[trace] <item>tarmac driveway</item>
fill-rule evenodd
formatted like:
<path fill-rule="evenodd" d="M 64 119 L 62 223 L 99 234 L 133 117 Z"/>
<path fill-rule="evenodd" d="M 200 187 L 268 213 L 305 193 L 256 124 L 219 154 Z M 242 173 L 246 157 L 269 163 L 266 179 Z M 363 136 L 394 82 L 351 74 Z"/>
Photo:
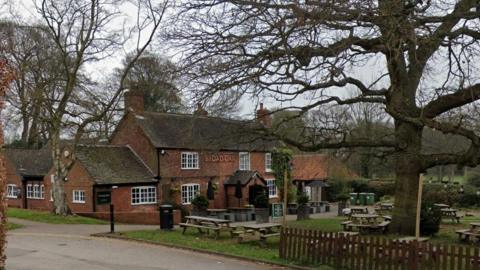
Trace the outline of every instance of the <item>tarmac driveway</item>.
<path fill-rule="evenodd" d="M 119 240 L 91 237 L 87 235 L 94 233 L 109 231 L 108 225 L 59 225 L 45 224 L 11 219 L 12 222 L 25 225 L 25 227 L 8 233 L 7 258 L 7 270 L 30 270 L 35 269 L 44 270 L 105 270 L 109 269 L 122 270 L 168 270 L 173 269 L 204 270 L 245 270 L 249 269 L 253 270 L 282 269 L 282 268 L 259 264 L 216 256 L 159 246 Z M 123 225 L 118 226 L 118 230 L 131 230 L 158 227 L 151 226 Z"/>

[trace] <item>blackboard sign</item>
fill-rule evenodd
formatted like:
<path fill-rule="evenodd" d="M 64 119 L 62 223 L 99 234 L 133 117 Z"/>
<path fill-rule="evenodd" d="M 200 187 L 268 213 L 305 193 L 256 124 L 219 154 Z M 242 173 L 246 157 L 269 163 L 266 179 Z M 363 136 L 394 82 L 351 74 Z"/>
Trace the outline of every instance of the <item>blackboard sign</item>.
<path fill-rule="evenodd" d="M 110 204 L 111 202 L 111 192 L 109 191 L 100 191 L 98 192 L 97 193 L 97 203 L 98 205 L 105 204 Z"/>
<path fill-rule="evenodd" d="M 272 210 L 272 218 L 276 218 L 284 216 L 283 215 L 283 203 L 273 203 L 271 204 Z"/>

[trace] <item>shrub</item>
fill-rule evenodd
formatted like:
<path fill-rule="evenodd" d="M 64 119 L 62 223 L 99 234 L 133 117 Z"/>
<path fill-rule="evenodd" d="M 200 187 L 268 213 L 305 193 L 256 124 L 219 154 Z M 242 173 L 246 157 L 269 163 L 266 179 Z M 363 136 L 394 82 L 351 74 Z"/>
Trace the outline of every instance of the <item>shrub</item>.
<path fill-rule="evenodd" d="M 349 182 L 350 189 L 351 188 L 355 193 L 370 192 L 371 192 L 369 185 L 369 181 L 365 180 L 353 180 Z"/>
<path fill-rule="evenodd" d="M 330 188 L 329 188 L 327 193 L 328 199 L 329 201 L 333 201 L 337 200 L 338 195 L 344 193 L 348 193 L 348 188 L 346 182 L 341 180 L 333 180 L 328 182 L 330 184 Z"/>
<path fill-rule="evenodd" d="M 304 193 L 297 196 L 297 203 L 300 205 L 305 205 L 309 202 L 309 198 L 307 194 Z"/>
<path fill-rule="evenodd" d="M 338 194 L 336 198 L 337 201 L 348 201 L 350 198 L 349 194 L 345 193 L 340 193 L 342 194 Z"/>
<path fill-rule="evenodd" d="M 468 175 L 467 182 L 468 184 L 475 187 L 480 188 L 480 174 L 476 172 L 472 172 Z"/>
<path fill-rule="evenodd" d="M 378 201 L 381 197 L 388 196 L 394 196 L 395 190 L 395 182 L 393 181 L 383 181 L 376 180 L 372 181 L 369 181 L 368 184 L 369 191 L 367 191 L 375 194 L 375 199 Z"/>
<path fill-rule="evenodd" d="M 255 208 L 268 208 L 269 206 L 269 200 L 268 196 L 264 194 L 259 194 L 255 199 L 255 205 L 254 203 Z"/>
<path fill-rule="evenodd" d="M 427 236 L 431 236 L 435 234 L 439 231 L 440 227 L 441 219 L 441 213 L 440 208 L 436 207 L 435 207 L 431 204 L 422 204 L 421 212 L 420 225 L 420 231 L 421 235 Z"/>
<path fill-rule="evenodd" d="M 205 196 L 201 195 L 197 195 L 192 201 L 191 204 L 199 209 L 207 209 L 209 205 L 209 201 L 208 200 Z"/>

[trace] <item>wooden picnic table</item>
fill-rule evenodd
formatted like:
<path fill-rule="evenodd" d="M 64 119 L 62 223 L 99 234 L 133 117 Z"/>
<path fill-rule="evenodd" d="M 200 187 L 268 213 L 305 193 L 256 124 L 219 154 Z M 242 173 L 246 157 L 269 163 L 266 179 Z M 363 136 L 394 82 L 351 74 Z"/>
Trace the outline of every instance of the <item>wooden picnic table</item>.
<path fill-rule="evenodd" d="M 470 226 L 471 230 L 480 229 L 480 223 L 470 223 Z"/>
<path fill-rule="evenodd" d="M 449 208 L 442 208 L 440 210 L 442 214 L 442 218 L 448 218 L 452 219 L 452 223 L 453 222 L 457 221 L 457 223 L 460 223 L 460 218 L 463 217 L 456 212 L 458 212 L 457 209 Z"/>
<path fill-rule="evenodd" d="M 351 216 L 351 220 L 355 223 L 360 224 L 374 224 L 379 216 L 378 214 L 352 214 Z"/>
<path fill-rule="evenodd" d="M 442 209 L 445 208 L 449 208 L 449 205 L 440 203 L 436 203 L 433 205 Z"/>
<path fill-rule="evenodd" d="M 351 216 L 353 214 L 368 214 L 368 207 L 364 206 L 352 206 L 350 207 L 351 213 L 350 212 Z"/>
<path fill-rule="evenodd" d="M 229 220 L 213 218 L 198 216 L 185 216 L 186 222 L 178 224 L 183 228 L 182 234 L 184 234 L 187 228 L 197 228 L 200 233 L 203 233 L 202 229 L 206 229 L 207 233 L 212 229 L 215 233 L 215 240 L 219 235 L 221 230 L 231 231 L 233 229 L 230 225 L 231 221 Z"/>
<path fill-rule="evenodd" d="M 244 229 L 245 229 L 244 233 L 238 235 L 239 239 L 239 241 L 242 241 L 245 235 L 245 233 L 250 233 L 254 235 L 256 234 L 259 236 L 259 240 L 262 245 L 264 245 L 269 237 L 273 237 L 281 235 L 279 231 L 282 226 L 282 224 L 276 223 L 261 223 L 259 224 L 247 224 L 243 225 Z"/>
<path fill-rule="evenodd" d="M 380 205 L 380 209 L 385 210 L 392 210 L 394 206 L 393 203 L 381 203 Z"/>

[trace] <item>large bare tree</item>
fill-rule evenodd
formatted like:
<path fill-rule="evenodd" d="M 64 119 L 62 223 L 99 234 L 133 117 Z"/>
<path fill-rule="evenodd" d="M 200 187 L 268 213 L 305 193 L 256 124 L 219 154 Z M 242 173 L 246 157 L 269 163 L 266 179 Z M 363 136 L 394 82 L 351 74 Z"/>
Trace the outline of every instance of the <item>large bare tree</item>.
<path fill-rule="evenodd" d="M 441 116 L 452 111 L 462 114 L 462 106 L 473 104 L 480 98 L 480 86 L 477 66 L 480 34 L 478 0 L 445 0 L 441 1 L 419 0 L 349 0 L 269 1 L 235 0 L 201 1 L 186 1 L 181 5 L 174 29 L 169 32 L 175 48 L 181 52 L 183 62 L 196 86 L 196 97 L 200 99 L 214 98 L 225 90 L 281 101 L 285 108 L 297 109 L 302 113 L 334 104 L 374 103 L 380 105 L 394 120 L 394 134 L 392 139 L 358 139 L 340 134 L 332 138 L 298 141 L 276 136 L 306 152 L 326 148 L 377 147 L 394 151 L 396 182 L 395 206 L 391 231 L 405 234 L 414 234 L 419 175 L 432 166 L 456 163 L 473 166 L 479 163 L 480 138 L 462 116 L 453 122 Z M 461 135 L 469 139 L 468 149 L 461 153 L 423 153 L 422 148 L 422 133 L 426 126 L 447 134 Z M 274 129 L 270 135 L 275 136 Z"/>
<path fill-rule="evenodd" d="M 48 111 L 48 125 L 51 138 L 50 142 L 55 171 L 55 179 L 53 185 L 54 213 L 64 215 L 69 213 L 64 188 L 64 180 L 73 162 L 75 155 L 75 148 L 62 152 L 62 146 L 60 140 L 66 129 L 73 130 L 73 147 L 77 144 L 91 125 L 103 119 L 118 102 L 118 98 L 124 89 L 126 74 L 151 43 L 160 26 L 167 5 L 166 1 L 142 0 L 129 1 L 119 0 L 70 0 L 66 1 L 48 0 L 35 1 L 36 10 L 41 19 L 40 24 L 45 26 L 49 37 L 53 42 L 58 52 L 59 66 L 62 82 L 61 86 L 45 100 Z M 78 109 L 86 106 L 81 101 L 88 96 L 90 101 L 97 94 L 90 89 L 82 87 L 81 82 L 89 78 L 80 76 L 86 64 L 113 57 L 117 52 L 133 51 L 132 56 L 124 69 L 124 73 L 120 77 L 119 82 L 112 87 L 108 100 L 98 98 L 99 110 L 94 113 L 90 110 L 86 112 Z M 120 27 L 128 24 L 128 17 L 134 22 L 132 27 Z M 128 15 L 123 10 L 136 11 Z M 104 93 L 96 93 L 104 97 Z"/>

